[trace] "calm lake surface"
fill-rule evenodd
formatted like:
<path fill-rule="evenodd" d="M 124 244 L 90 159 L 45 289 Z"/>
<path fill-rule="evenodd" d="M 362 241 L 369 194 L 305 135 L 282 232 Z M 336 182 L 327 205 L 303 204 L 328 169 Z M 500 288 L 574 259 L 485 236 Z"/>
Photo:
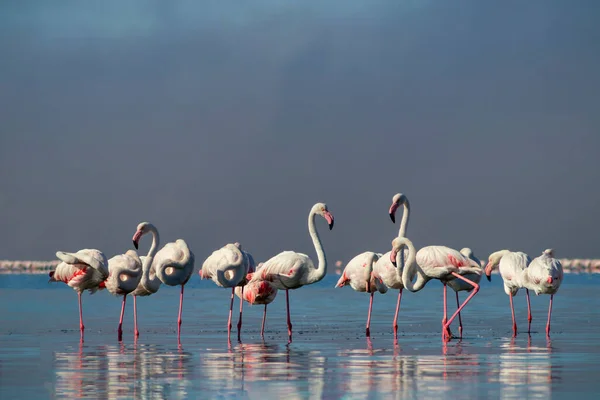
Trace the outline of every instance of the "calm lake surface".
<path fill-rule="evenodd" d="M 463 312 L 464 338 L 444 345 L 441 341 L 442 285 L 433 281 L 421 292 L 403 294 L 398 341 L 394 341 L 391 328 L 397 292 L 375 295 L 371 342 L 363 336 L 369 295 L 354 292 L 350 287 L 334 289 L 337 276 L 328 276 L 318 284 L 290 292 L 294 340 L 288 347 L 284 292 L 269 306 L 265 341 L 259 335 L 263 306 L 244 306 L 242 343 L 238 343 L 234 333 L 230 345 L 225 335 L 230 292 L 196 277 L 186 286 L 184 305 L 181 346 L 177 345 L 176 324 L 179 289 L 163 286 L 156 295 L 138 299 L 140 338 L 134 343 L 131 300 L 127 303 L 123 342 L 118 342 L 116 333 L 121 301 L 105 291 L 83 295 L 85 343 L 79 344 L 77 294 L 63 284 L 47 284 L 47 275 L 0 275 L 0 399 L 77 398 L 206 398 L 285 399 L 474 398 L 564 398 L 575 393 L 578 399 L 595 398 L 600 391 L 600 299 L 598 295 L 599 275 L 567 275 L 554 302 L 551 340 L 547 340 L 544 333 L 549 296 L 532 296 L 533 321 L 531 337 L 527 333 L 525 293 L 519 293 L 515 302 L 520 334 L 512 340 L 508 297 L 504 294 L 498 274 L 492 283 L 481 281 L 481 290 Z M 449 291 L 449 311 L 455 311 L 454 292 Z"/>

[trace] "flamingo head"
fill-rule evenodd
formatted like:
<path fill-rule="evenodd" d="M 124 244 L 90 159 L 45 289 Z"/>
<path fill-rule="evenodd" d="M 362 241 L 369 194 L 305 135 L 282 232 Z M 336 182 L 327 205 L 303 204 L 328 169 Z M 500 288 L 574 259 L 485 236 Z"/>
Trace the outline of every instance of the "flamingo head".
<path fill-rule="evenodd" d="M 153 229 L 155 229 L 153 225 L 151 223 L 147 222 L 141 222 L 137 227 L 137 229 L 133 237 L 133 244 L 136 249 L 138 249 L 139 243 L 141 236 L 149 232 Z"/>
<path fill-rule="evenodd" d="M 389 210 L 389 215 L 393 223 L 395 223 L 395 216 L 396 212 L 400 205 L 404 204 L 408 201 L 405 195 L 401 193 L 398 193 L 393 196 L 392 203 Z"/>
<path fill-rule="evenodd" d="M 542 255 L 548 256 L 549 257 L 554 258 L 554 254 L 553 249 L 547 249 L 543 251 Z"/>
<path fill-rule="evenodd" d="M 405 238 L 397 237 L 393 239 L 392 244 L 392 249 L 390 253 L 390 262 L 395 266 L 393 267 L 397 267 L 397 265 L 396 261 L 398 252 L 405 246 L 404 239 Z"/>
<path fill-rule="evenodd" d="M 317 214 L 323 217 L 327 222 L 330 230 L 333 228 L 334 224 L 334 217 L 329 211 L 326 204 L 324 203 L 318 203 L 313 206 L 313 207 L 312 211 L 316 214 Z"/>
<path fill-rule="evenodd" d="M 484 272 L 488 281 L 491 281 L 491 274 L 494 268 L 498 266 L 502 257 L 507 253 L 510 252 L 507 250 L 502 250 L 492 253 L 488 258 L 488 262 L 484 268 Z"/>

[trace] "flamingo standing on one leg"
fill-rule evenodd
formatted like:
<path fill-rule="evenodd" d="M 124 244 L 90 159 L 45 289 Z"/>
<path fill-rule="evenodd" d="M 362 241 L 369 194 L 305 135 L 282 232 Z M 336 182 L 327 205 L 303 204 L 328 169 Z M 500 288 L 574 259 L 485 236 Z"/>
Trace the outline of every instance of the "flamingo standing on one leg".
<path fill-rule="evenodd" d="M 199 274 L 202 279 L 212 279 L 218 286 L 227 288 L 232 287 L 231 298 L 228 322 L 228 337 L 230 336 L 232 325 L 232 316 L 234 300 L 234 292 L 236 287 L 241 286 L 242 293 L 247 282 L 246 275 L 254 272 L 255 268 L 254 260 L 250 253 L 243 251 L 240 244 L 236 242 L 233 244 L 228 244 L 213 252 L 204 262 Z M 244 301 L 240 300 L 240 314 L 238 324 L 238 342 L 241 338 L 242 312 L 243 302 Z"/>
<path fill-rule="evenodd" d="M 537 295 L 542 294 L 550 294 L 549 308 L 546 329 L 546 336 L 550 337 L 550 325 L 552 309 L 553 296 L 558 291 L 563 279 L 563 270 L 562 265 L 559 260 L 554 258 L 553 249 L 546 249 L 540 256 L 532 260 L 528 268 L 523 272 L 522 279 L 523 285 L 529 289 L 533 290 Z"/>
<path fill-rule="evenodd" d="M 488 280 L 491 281 L 491 274 L 494 268 L 498 267 L 501 276 L 503 280 L 505 293 L 509 296 L 513 326 L 512 327 L 514 338 L 517 334 L 517 328 L 513 302 L 513 298 L 523 286 L 522 279 L 523 274 L 530 264 L 531 260 L 529 256 L 522 252 L 513 252 L 509 250 L 501 250 L 490 254 L 485 269 L 485 274 Z M 528 333 L 530 333 L 531 323 L 532 319 L 530 303 L 529 291 L 526 287 L 526 294 L 528 310 Z"/>
<path fill-rule="evenodd" d="M 251 281 L 253 275 L 252 273 L 247 276 L 248 285 L 242 286 L 235 286 L 235 294 L 242 300 L 248 301 L 251 305 L 256 304 L 264 304 L 264 309 L 261 327 L 261 337 L 264 338 L 264 332 L 267 310 L 267 305 L 271 303 L 275 299 L 278 290 L 274 287 L 268 281 L 259 279 L 257 280 Z M 257 267 L 255 273 L 258 273 L 260 269 L 265 263 L 260 263 Z"/>
<path fill-rule="evenodd" d="M 463 276 L 471 273 L 475 273 L 482 267 L 476 264 L 476 262 L 466 257 L 456 250 L 443 246 L 428 246 L 421 249 L 414 255 L 414 247 L 410 241 L 403 241 L 403 238 L 396 238 L 392 243 L 393 248 L 390 257 L 391 260 L 397 260 L 398 253 L 403 246 L 409 247 L 409 260 L 403 271 L 403 281 L 406 288 L 412 292 L 420 290 L 424 285 L 418 287 L 412 283 L 412 277 L 417 274 L 417 285 L 422 280 L 438 279 L 443 282 L 444 288 L 443 296 L 444 302 L 444 316 L 442 322 L 442 340 L 447 341 L 452 338 L 449 328 L 452 322 L 476 293 L 479 291 L 479 285 L 471 280 Z M 464 302 L 460 305 L 455 313 L 448 320 L 446 313 L 446 287 L 449 280 L 457 278 L 466 282 L 473 286 L 473 290 Z"/>
<path fill-rule="evenodd" d="M 476 272 L 472 273 L 468 273 L 463 276 L 472 281 L 479 284 L 483 270 L 481 267 L 481 261 L 474 255 L 473 251 L 469 248 L 464 248 L 459 251 L 464 256 L 469 258 L 479 265 L 479 267 Z M 452 279 L 448 282 L 448 286 L 454 290 L 456 295 L 457 309 L 460 306 L 458 292 L 461 291 L 465 291 L 469 292 L 473 290 L 473 286 L 465 281 L 458 279 Z M 462 340 L 462 336 L 463 328 L 461 315 L 462 314 L 458 313 L 459 323 L 459 335 Z"/>
<path fill-rule="evenodd" d="M 82 306 L 81 295 L 83 291 L 87 290 L 92 293 L 104 288 L 104 282 L 109 277 L 108 262 L 105 255 L 101 251 L 94 249 L 82 249 L 75 253 L 70 253 L 59 251 L 55 255 L 62 261 L 57 266 L 54 271 L 49 272 L 50 282 L 62 281 L 74 289 L 78 294 L 81 342 L 83 341 L 85 328 L 83 323 L 82 314 Z"/>
<path fill-rule="evenodd" d="M 108 260 L 109 277 L 105 282 L 106 289 L 112 294 L 118 296 L 123 296 L 121 311 L 118 328 L 118 340 L 122 341 L 122 327 L 127 294 L 132 293 L 137 287 L 140 282 L 142 275 L 142 266 L 141 261 L 136 252 L 132 250 L 128 250 L 125 254 L 117 255 Z"/>
<path fill-rule="evenodd" d="M 373 265 L 382 255 L 371 252 L 365 252 L 356 256 L 349 261 L 335 287 L 342 287 L 349 284 L 355 291 L 362 292 L 366 292 L 370 293 L 370 299 L 366 329 L 366 336 L 370 338 L 370 324 L 374 293 L 378 291 L 383 294 L 387 292 L 388 288 L 383 282 L 381 278 L 376 275 L 373 271 Z"/>
<path fill-rule="evenodd" d="M 296 289 L 306 285 L 318 282 L 326 275 L 327 267 L 327 260 L 318 234 L 315 227 L 315 216 L 319 215 L 326 219 L 331 230 L 334 224 L 334 218 L 324 203 L 316 203 L 310 211 L 308 218 L 308 229 L 317 253 L 318 259 L 318 266 L 315 268 L 314 264 L 308 255 L 291 251 L 286 251 L 282 252 L 265 262 L 260 272 L 253 275 L 252 281 L 263 280 L 269 281 L 275 288 L 286 291 L 286 301 L 288 334 L 290 344 L 292 340 L 292 327 L 289 308 L 289 289 Z"/>
<path fill-rule="evenodd" d="M 195 257 L 184 240 L 178 239 L 174 242 L 167 243 L 160 251 L 155 253 L 152 262 L 152 266 L 156 270 L 156 275 L 162 283 L 168 286 L 181 286 L 180 301 L 178 317 L 178 343 L 180 338 L 182 319 L 181 320 L 183 300 L 184 286 L 187 282 L 193 273 Z M 136 232 L 133 237 L 133 243 L 137 250 L 140 237 L 152 230 L 157 231 L 155 227 L 152 229 L 148 227 L 149 223 L 143 222 L 138 225 Z M 145 261 L 147 262 L 150 252 Z M 143 276 L 143 282 L 146 282 Z"/>
<path fill-rule="evenodd" d="M 142 274 L 141 279 L 136 289 L 132 292 L 134 304 L 134 332 L 135 338 L 139 337 L 139 333 L 137 319 L 137 296 L 148 296 L 158 291 L 162 282 L 160 280 L 156 275 L 156 271 L 153 265 L 154 256 L 156 255 L 160 242 L 159 234 L 155 226 L 149 223 L 144 223 L 141 227 L 144 233 L 152 233 L 152 243 L 147 256 L 141 256 L 140 259 L 142 263 Z"/>

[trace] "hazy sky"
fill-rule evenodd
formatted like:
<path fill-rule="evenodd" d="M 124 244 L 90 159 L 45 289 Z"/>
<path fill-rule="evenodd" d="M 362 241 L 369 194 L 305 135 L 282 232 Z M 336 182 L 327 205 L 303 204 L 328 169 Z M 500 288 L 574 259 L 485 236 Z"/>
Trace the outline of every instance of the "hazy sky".
<path fill-rule="evenodd" d="M 337 220 L 331 233 L 323 220 L 317 221 L 329 260 L 346 259 L 366 250 L 388 251 L 399 227 L 391 223 L 387 213 L 394 193 L 405 192 L 413 206 L 407 235 L 419 247 L 434 244 L 472 248 L 481 259 L 501 248 L 526 251 L 533 257 L 552 246 L 558 257 L 600 257 L 600 4 L 593 0 L 488 1 L 402 0 L 378 1 L 153 1 L 51 2 L 41 0 L 0 3 L 0 259 L 53 259 L 56 250 L 102 249 L 109 257 L 132 248 L 131 238 L 139 221 L 151 221 L 159 228 L 163 242 L 185 238 L 201 264 L 214 248 L 239 240 L 260 262 L 283 250 L 297 250 L 315 257 L 306 226 L 307 213 L 315 202 L 325 201 Z M 143 238 L 140 252 L 146 254 L 151 239 Z"/>

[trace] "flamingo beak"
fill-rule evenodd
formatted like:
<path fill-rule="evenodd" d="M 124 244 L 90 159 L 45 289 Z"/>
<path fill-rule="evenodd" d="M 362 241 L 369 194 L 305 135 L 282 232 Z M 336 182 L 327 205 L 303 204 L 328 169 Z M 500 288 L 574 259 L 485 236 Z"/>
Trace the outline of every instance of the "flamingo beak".
<path fill-rule="evenodd" d="M 491 274 L 493 265 L 492 264 L 488 262 L 488 263 L 485 268 L 485 273 L 487 280 L 491 282 Z"/>
<path fill-rule="evenodd" d="M 397 210 L 399 206 L 399 204 L 397 203 L 393 203 L 395 204 L 392 204 L 389 210 L 389 215 L 393 223 L 395 223 L 395 215 Z"/>
<path fill-rule="evenodd" d="M 143 233 L 141 230 L 138 230 L 134 235 L 132 241 L 133 239 L 133 244 L 136 250 L 137 248 L 138 250 L 139 240 Z"/>
<path fill-rule="evenodd" d="M 392 249 L 391 253 L 390 254 L 390 260 L 394 267 L 397 267 L 396 261 L 397 251 L 396 249 Z"/>
<path fill-rule="evenodd" d="M 327 221 L 329 226 L 329 228 L 331 231 L 334 225 L 334 218 L 332 214 L 329 211 L 325 210 L 323 214 L 324 217 Z"/>

